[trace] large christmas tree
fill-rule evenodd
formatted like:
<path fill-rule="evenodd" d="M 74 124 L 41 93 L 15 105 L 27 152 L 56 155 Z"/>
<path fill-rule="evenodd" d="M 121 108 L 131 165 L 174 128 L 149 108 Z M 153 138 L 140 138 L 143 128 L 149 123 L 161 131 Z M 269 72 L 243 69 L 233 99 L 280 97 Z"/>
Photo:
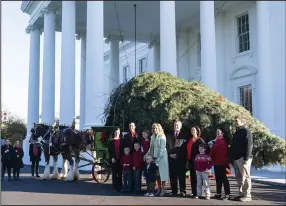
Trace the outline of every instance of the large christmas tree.
<path fill-rule="evenodd" d="M 218 93 L 207 88 L 199 82 L 187 82 L 168 73 L 160 72 L 158 73 L 145 73 L 135 77 L 128 82 L 119 86 L 110 96 L 108 104 L 106 105 L 104 114 L 106 119 L 106 126 L 119 125 L 127 131 L 129 122 L 135 122 L 138 131 L 151 128 L 152 123 L 157 122 L 161 124 L 165 132 L 171 131 L 173 127 L 173 120 L 180 119 L 183 123 L 184 130 L 198 124 L 202 131 L 202 138 L 209 141 L 215 138 L 215 133 L 217 128 L 222 126 L 232 135 L 235 129 L 234 124 L 234 117 L 238 115 L 243 115 L 247 121 L 247 127 L 252 131 L 254 139 L 253 155 L 254 154 L 253 164 L 256 168 L 260 168 L 264 166 L 270 166 L 277 163 L 285 165 L 286 153 L 285 140 L 273 135 L 262 123 L 257 120 L 245 109 L 241 106 L 231 102 Z"/>

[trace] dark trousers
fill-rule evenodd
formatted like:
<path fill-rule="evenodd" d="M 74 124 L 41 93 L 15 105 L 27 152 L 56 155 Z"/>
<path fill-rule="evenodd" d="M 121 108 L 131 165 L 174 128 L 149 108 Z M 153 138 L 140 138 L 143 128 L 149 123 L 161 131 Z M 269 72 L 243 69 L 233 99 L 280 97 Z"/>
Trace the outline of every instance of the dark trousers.
<path fill-rule="evenodd" d="M 116 160 L 116 162 L 115 163 L 111 163 L 112 175 L 112 185 L 114 190 L 118 192 L 120 192 L 122 187 L 122 168 L 120 164 L 120 160 Z"/>
<path fill-rule="evenodd" d="M 4 178 L 4 176 L 6 172 L 6 170 L 7 168 L 8 178 L 11 179 L 11 168 L 9 164 L 5 163 L 2 162 L 2 181 Z"/>
<path fill-rule="evenodd" d="M 123 170 L 123 186 L 122 190 L 124 191 L 128 191 L 128 192 L 132 191 L 132 171 L 130 170 Z"/>
<path fill-rule="evenodd" d="M 170 162 L 170 167 L 169 167 L 171 186 L 172 190 L 172 194 L 177 194 L 178 190 L 178 181 L 179 179 L 179 184 L 180 192 L 186 193 L 186 169 L 185 171 L 186 165 L 186 161 L 177 159 L 176 160 L 170 159 L 169 164 Z"/>
<path fill-rule="evenodd" d="M 191 184 L 192 194 L 195 196 L 197 196 L 197 177 L 196 172 L 194 168 L 195 167 L 190 167 L 190 174 Z"/>
<path fill-rule="evenodd" d="M 21 168 L 13 168 L 13 178 L 15 179 L 19 179 L 20 169 Z"/>
<path fill-rule="evenodd" d="M 32 176 L 34 176 L 35 170 L 36 168 L 36 176 L 38 176 L 39 168 L 39 161 L 32 160 L 34 161 L 32 161 L 31 170 Z"/>
<path fill-rule="evenodd" d="M 154 194 L 155 192 L 155 182 L 149 181 L 147 179 L 146 183 L 147 181 L 147 193 L 151 193 Z"/>
<path fill-rule="evenodd" d="M 230 187 L 229 182 L 226 175 L 226 169 L 227 165 L 214 165 L 215 176 L 216 180 L 216 193 L 220 195 L 221 195 L 222 189 L 222 185 L 223 183 L 225 194 L 226 195 L 230 195 Z"/>
<path fill-rule="evenodd" d="M 134 192 L 138 192 L 141 191 L 141 184 L 142 174 L 142 170 L 137 170 L 133 171 L 133 181 L 134 185 L 133 183 L 134 187 L 132 188 L 134 188 Z"/>

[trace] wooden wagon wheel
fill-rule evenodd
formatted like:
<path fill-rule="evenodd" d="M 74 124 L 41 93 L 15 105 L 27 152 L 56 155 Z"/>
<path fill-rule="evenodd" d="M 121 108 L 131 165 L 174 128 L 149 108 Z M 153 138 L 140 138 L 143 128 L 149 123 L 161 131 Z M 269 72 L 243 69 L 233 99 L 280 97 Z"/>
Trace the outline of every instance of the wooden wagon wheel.
<path fill-rule="evenodd" d="M 110 171 L 109 167 L 107 163 L 94 163 L 92 169 L 92 176 L 94 180 L 98 183 L 104 184 L 102 183 L 104 183 L 108 180 L 110 175 Z"/>

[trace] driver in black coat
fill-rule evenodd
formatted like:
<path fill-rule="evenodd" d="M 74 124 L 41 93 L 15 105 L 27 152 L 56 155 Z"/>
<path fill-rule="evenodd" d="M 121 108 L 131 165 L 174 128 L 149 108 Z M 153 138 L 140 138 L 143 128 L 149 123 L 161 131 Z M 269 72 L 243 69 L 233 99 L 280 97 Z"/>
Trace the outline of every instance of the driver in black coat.
<path fill-rule="evenodd" d="M 29 150 L 30 162 L 32 163 L 31 166 L 31 172 L 33 177 L 34 177 L 35 171 L 36 168 L 36 177 L 40 177 L 38 173 L 39 171 L 39 163 L 41 160 L 41 147 L 39 143 L 33 142 L 31 144 L 30 142 Z M 35 136 L 35 130 L 33 129 L 31 129 L 31 133 L 32 133 L 31 139 L 37 139 L 32 136 Z"/>

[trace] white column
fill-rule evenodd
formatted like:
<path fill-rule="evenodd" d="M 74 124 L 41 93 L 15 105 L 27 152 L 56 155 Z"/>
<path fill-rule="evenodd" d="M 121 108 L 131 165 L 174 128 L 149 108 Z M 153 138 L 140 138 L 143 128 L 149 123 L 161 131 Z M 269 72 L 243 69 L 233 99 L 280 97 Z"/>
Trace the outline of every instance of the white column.
<path fill-rule="evenodd" d="M 155 72 L 159 72 L 160 70 L 160 46 L 158 42 L 156 41 L 152 43 L 152 47 L 153 61 L 153 66 L 152 71 Z"/>
<path fill-rule="evenodd" d="M 190 79 L 189 59 L 189 53 L 188 55 L 189 45 L 189 39 L 188 32 L 186 29 L 182 28 L 179 32 L 178 47 L 178 77 L 179 77 L 187 81 L 191 80 Z"/>
<path fill-rule="evenodd" d="M 210 89 L 217 91 L 217 82 L 216 55 L 215 30 L 214 1 L 200 1 L 200 23 L 201 45 L 201 80 L 204 85 Z"/>
<path fill-rule="evenodd" d="M 75 17 L 75 1 L 62 1 L 62 35 L 61 58 L 61 71 L 60 94 L 60 123 L 68 125 L 71 125 L 74 117 L 75 117 L 75 30 L 76 26 Z"/>
<path fill-rule="evenodd" d="M 81 62 L 80 79 L 80 129 L 82 129 L 84 128 L 85 116 L 85 102 L 86 80 L 86 35 L 85 33 L 81 33 L 80 35 L 81 39 Z"/>
<path fill-rule="evenodd" d="M 44 9 L 44 40 L 43 63 L 42 86 L 42 111 L 41 118 L 42 122 L 51 124 L 54 122 L 55 114 L 55 25 L 55 21 L 56 15 L 54 11 L 48 9 Z"/>
<path fill-rule="evenodd" d="M 177 76 L 177 64 L 176 43 L 176 32 L 175 11 L 175 1 L 160 1 L 160 70 L 164 72 L 168 72 L 175 76 Z"/>
<path fill-rule="evenodd" d="M 111 91 L 119 86 L 119 41 L 117 40 L 110 40 L 110 62 L 109 85 L 109 92 L 111 92 Z"/>
<path fill-rule="evenodd" d="M 105 105 L 103 93 L 104 88 L 103 86 L 104 72 L 103 74 L 104 64 L 104 41 L 103 43 L 104 35 L 103 30 L 104 26 L 103 7 L 103 1 L 87 1 L 87 45 L 86 50 L 87 54 L 86 63 L 86 96 L 85 127 L 89 127 L 92 125 L 102 125 L 101 120 Z"/>
<path fill-rule="evenodd" d="M 28 96 L 28 104 L 27 127 L 27 136 L 23 143 L 23 149 L 25 154 L 28 154 L 29 150 L 29 147 L 30 131 L 33 127 L 33 123 L 38 123 L 39 121 L 39 92 L 40 70 L 40 29 L 35 27 L 28 27 L 26 31 L 26 32 L 30 34 L 30 40 L 29 73 Z M 29 155 L 25 155 L 23 159 L 24 164 L 28 164 L 30 163 L 29 159 Z"/>
<path fill-rule="evenodd" d="M 274 104 L 272 96 L 273 96 L 273 89 L 272 74 L 273 70 L 272 61 L 271 55 L 272 55 L 271 51 L 270 20 L 268 8 L 268 1 L 256 1 L 257 13 L 257 57 L 258 79 L 258 83 L 257 90 L 258 88 L 259 108 L 259 120 L 267 126 L 270 129 L 274 130 L 275 121 L 274 114 Z"/>

